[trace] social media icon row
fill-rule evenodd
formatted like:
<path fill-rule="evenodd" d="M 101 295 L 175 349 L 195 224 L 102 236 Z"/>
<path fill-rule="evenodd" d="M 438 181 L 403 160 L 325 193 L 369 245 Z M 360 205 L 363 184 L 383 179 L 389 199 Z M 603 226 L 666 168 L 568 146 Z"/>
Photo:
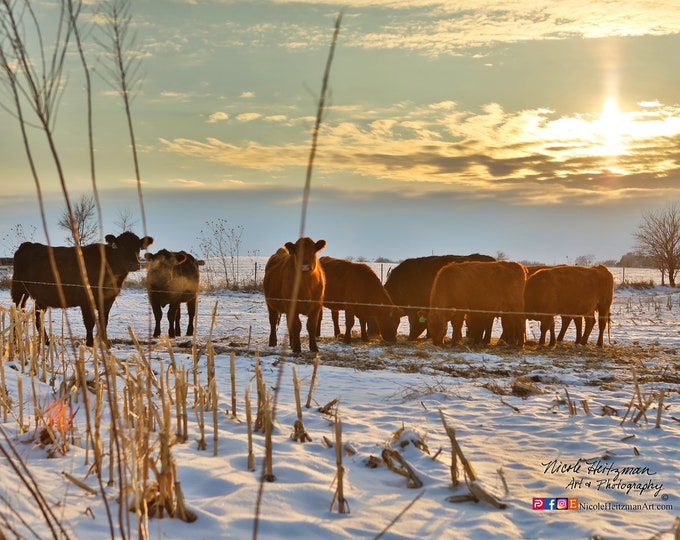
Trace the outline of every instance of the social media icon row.
<path fill-rule="evenodd" d="M 578 510 L 579 506 L 579 498 L 532 498 L 532 510 Z"/>

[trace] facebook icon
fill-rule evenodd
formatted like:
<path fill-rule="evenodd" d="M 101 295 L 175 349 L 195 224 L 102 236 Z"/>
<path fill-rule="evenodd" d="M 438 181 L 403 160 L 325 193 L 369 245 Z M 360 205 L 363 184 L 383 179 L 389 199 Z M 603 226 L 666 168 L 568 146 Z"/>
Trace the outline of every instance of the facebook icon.
<path fill-rule="evenodd" d="M 546 502 L 546 508 L 550 510 L 554 510 L 556 509 L 556 505 L 557 499 L 555 498 L 547 498 L 545 502 Z"/>

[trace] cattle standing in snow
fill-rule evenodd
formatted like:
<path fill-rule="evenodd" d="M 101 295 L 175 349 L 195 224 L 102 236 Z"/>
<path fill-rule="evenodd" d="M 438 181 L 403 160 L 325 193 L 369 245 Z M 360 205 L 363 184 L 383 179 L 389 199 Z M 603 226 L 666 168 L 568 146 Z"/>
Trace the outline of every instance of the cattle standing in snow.
<path fill-rule="evenodd" d="M 565 315 L 561 315 L 561 326 L 560 331 L 556 339 L 557 342 L 562 342 L 572 320 L 573 320 L 576 334 L 575 342 L 579 344 L 582 338 L 583 317 L 573 317 Z M 529 277 L 539 270 L 547 268 L 552 268 L 555 266 L 547 265 L 527 265 L 528 275 Z M 543 341 L 539 340 L 539 344 L 544 344 L 545 335 L 543 335 Z M 565 265 L 557 265 L 560 266 L 567 266 Z"/>
<path fill-rule="evenodd" d="M 186 302 L 189 321 L 186 332 L 186 336 L 192 336 L 194 332 L 194 322 L 196 310 L 200 276 L 199 263 L 192 255 L 184 251 L 174 252 L 163 249 L 154 254 L 148 253 L 144 256 L 149 262 L 147 274 L 147 287 L 149 300 L 155 319 L 154 337 L 159 337 L 161 333 L 162 308 L 168 305 L 167 319 L 169 324 L 168 334 L 170 338 L 181 336 L 180 322 L 181 316 L 181 304 Z"/>
<path fill-rule="evenodd" d="M 351 339 L 351 331 L 355 318 L 359 318 L 362 341 L 369 341 L 367 329 L 369 320 L 374 319 L 382 338 L 387 341 L 396 341 L 396 335 L 400 320 L 401 312 L 394 304 L 390 296 L 381 283 L 380 279 L 368 265 L 326 256 L 319 259 L 326 277 L 326 286 L 323 303 L 325 307 L 331 310 L 334 327 L 334 333 L 337 338 L 340 334 L 339 319 L 339 311 L 344 311 L 346 327 L 344 338 L 345 343 L 349 343 Z"/>
<path fill-rule="evenodd" d="M 577 344 L 586 344 L 595 323 L 594 312 L 598 312 L 598 333 L 597 346 L 602 348 L 604 339 L 604 330 L 609 322 L 614 290 L 614 278 L 605 265 L 598 265 L 594 267 L 576 266 L 560 266 L 539 270 L 528 278 L 525 293 L 525 306 L 528 317 L 541 322 L 541 331 L 540 344 L 545 343 L 546 332 L 550 332 L 550 346 L 555 345 L 554 320 L 555 315 L 581 316 L 585 317 L 585 327 L 580 340 L 577 339 Z"/>
<path fill-rule="evenodd" d="M 391 270 L 385 283 L 385 287 L 395 304 L 401 308 L 408 317 L 409 323 L 409 340 L 416 340 L 427 327 L 425 320 L 421 320 L 420 311 L 426 310 L 429 305 L 432 286 L 438 271 L 446 265 L 452 262 L 477 261 L 495 261 L 493 257 L 477 254 L 472 254 L 467 256 L 453 255 L 430 256 L 406 259 Z"/>
<path fill-rule="evenodd" d="M 270 257 L 266 265 L 263 283 L 264 293 L 269 315 L 270 329 L 269 346 L 276 346 L 277 342 L 276 331 L 281 314 L 285 314 L 288 328 L 291 350 L 295 353 L 301 353 L 300 333 L 301 329 L 300 314 L 306 315 L 310 351 L 317 352 L 316 334 L 322 310 L 322 304 L 325 287 L 325 276 L 317 255 L 326 245 L 326 240 L 313 241 L 310 237 L 301 237 L 295 243 L 289 242 Z"/>
<path fill-rule="evenodd" d="M 81 247 L 87 277 L 83 280 L 75 247 L 52 247 L 37 243 L 24 242 L 14 254 L 14 269 L 11 288 L 12 300 L 20 309 L 25 307 L 28 297 L 33 297 L 37 310 L 44 310 L 49 307 L 64 308 L 80 306 L 86 331 L 86 345 L 92 346 L 96 317 L 90 298 L 89 284 L 100 319 L 99 332 L 105 337 L 110 310 L 129 272 L 140 270 L 140 249 L 146 249 L 154 240 L 150 237 L 140 238 L 132 232 L 125 232 L 118 236 L 106 235 L 106 244 L 94 244 Z M 53 255 L 56 268 L 56 273 L 51 263 L 50 250 Z M 36 317 L 36 324 L 40 332 L 40 317 Z"/>
<path fill-rule="evenodd" d="M 526 278 L 526 269 L 523 265 L 513 262 L 502 261 L 492 262 L 473 262 L 449 263 L 439 271 L 433 283 L 430 299 L 430 306 L 427 318 L 428 331 L 435 345 L 443 344 L 448 321 L 453 322 L 453 344 L 458 344 L 462 336 L 462 326 L 466 314 L 473 313 L 482 317 L 492 317 L 500 313 L 503 327 L 503 340 L 510 345 L 522 345 L 524 338 L 524 290 Z"/>

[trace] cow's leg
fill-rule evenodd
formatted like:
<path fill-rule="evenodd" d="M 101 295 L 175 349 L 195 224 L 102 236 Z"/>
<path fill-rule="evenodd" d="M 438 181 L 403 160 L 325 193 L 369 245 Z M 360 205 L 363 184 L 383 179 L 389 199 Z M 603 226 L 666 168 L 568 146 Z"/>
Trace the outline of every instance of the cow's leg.
<path fill-rule="evenodd" d="M 168 323 L 169 325 L 168 334 L 171 339 L 181 334 L 177 331 L 178 329 L 178 315 L 180 304 L 178 303 L 170 303 L 168 307 L 167 316 Z"/>
<path fill-rule="evenodd" d="M 475 314 L 469 314 L 466 320 L 467 326 L 467 334 L 468 342 L 475 345 L 482 343 L 483 339 L 484 324 L 484 320 L 483 315 Z"/>
<path fill-rule="evenodd" d="M 367 320 L 366 326 L 366 332 L 369 337 L 377 336 L 381 336 L 380 327 L 376 318 L 372 317 Z"/>
<path fill-rule="evenodd" d="M 492 332 L 494 319 L 494 315 L 490 315 L 485 318 L 485 320 L 482 337 L 482 342 L 488 345 L 491 341 Z"/>
<path fill-rule="evenodd" d="M 452 344 L 456 345 L 461 342 L 462 336 L 462 329 L 465 316 L 465 312 L 457 312 L 450 320 L 453 328 L 452 337 Z"/>
<path fill-rule="evenodd" d="M 549 319 L 548 326 L 548 330 L 550 334 L 550 338 L 549 345 L 551 347 L 555 346 L 556 342 L 555 329 L 555 318 L 556 317 L 552 316 Z"/>
<path fill-rule="evenodd" d="M 333 323 L 334 331 L 334 337 L 337 338 L 341 333 L 339 322 L 339 310 L 331 310 L 332 319 Z"/>
<path fill-rule="evenodd" d="M 96 316 L 92 309 L 87 305 L 81 305 L 81 311 L 86 332 L 86 346 L 92 347 L 94 343 L 93 334 L 94 327 L 96 322 Z M 104 331 L 104 335 L 106 335 L 105 329 L 101 329 Z"/>
<path fill-rule="evenodd" d="M 293 353 L 301 353 L 301 339 L 300 335 L 302 326 L 299 314 L 296 313 L 291 316 L 286 314 L 288 327 L 290 346 Z M 315 317 L 313 330 L 310 336 L 310 351 L 313 341 L 315 344 L 315 333 L 316 319 Z M 309 331 L 309 317 L 307 322 Z"/>
<path fill-rule="evenodd" d="M 583 317 L 577 317 L 573 318 L 576 330 L 576 338 L 575 343 L 578 344 L 581 342 L 582 338 L 583 321 Z"/>
<path fill-rule="evenodd" d="M 591 332 L 593 328 L 595 323 L 595 319 L 594 314 L 585 316 L 585 326 L 582 337 L 581 342 L 582 345 L 586 345 L 588 341 Z"/>
<path fill-rule="evenodd" d="M 498 340 L 500 343 L 501 341 L 507 345 L 517 345 L 519 342 L 519 338 L 517 334 L 520 332 L 519 327 L 518 316 L 514 315 L 501 315 L 501 326 L 504 328 L 501 332 L 501 336 Z"/>
<path fill-rule="evenodd" d="M 152 336 L 156 338 L 160 336 L 161 332 L 162 308 L 159 302 L 152 302 L 152 311 L 154 316 L 155 322 L 154 331 Z"/>
<path fill-rule="evenodd" d="M 269 346 L 272 347 L 277 345 L 277 339 L 276 332 L 279 320 L 279 313 L 272 308 L 268 306 L 268 311 L 270 327 Z"/>
<path fill-rule="evenodd" d="M 177 337 L 181 336 L 181 309 L 182 305 L 181 302 L 178 302 L 176 307 L 174 323 L 175 327 L 175 336 Z"/>
<path fill-rule="evenodd" d="M 609 314 L 601 315 L 598 314 L 598 331 L 599 329 L 598 335 L 597 346 L 601 348 L 603 347 L 604 339 L 604 332 L 609 320 Z"/>
<path fill-rule="evenodd" d="M 317 325 L 316 337 L 319 338 L 321 337 L 321 330 L 323 314 L 323 308 L 319 313 Z"/>
<path fill-rule="evenodd" d="M 540 335 L 538 343 L 540 345 L 544 345 L 547 331 L 547 323 L 545 318 L 543 317 L 539 317 L 538 320 L 540 327 Z"/>
<path fill-rule="evenodd" d="M 187 308 L 188 316 L 189 320 L 186 333 L 187 336 L 193 336 L 194 332 L 194 321 L 196 313 L 197 301 L 196 296 L 187 302 Z"/>
<path fill-rule="evenodd" d="M 367 342 L 369 341 L 369 337 L 367 329 L 368 329 L 368 320 L 364 318 L 358 317 L 359 321 L 361 336 L 362 341 Z"/>
<path fill-rule="evenodd" d="M 353 311 L 345 309 L 345 326 L 344 343 L 349 344 L 351 340 L 351 334 L 355 321 L 355 315 Z"/>
<path fill-rule="evenodd" d="M 110 311 L 116 298 L 114 297 L 109 299 L 105 299 L 104 303 L 103 308 L 99 310 L 99 316 L 101 320 L 100 337 L 102 339 L 106 342 L 107 346 L 110 345 L 110 341 L 108 337 L 107 331 Z"/>
<path fill-rule="evenodd" d="M 418 339 L 418 338 L 423 332 L 427 327 L 427 322 L 420 322 L 420 317 L 416 312 L 408 314 L 409 326 L 409 340 L 413 341 Z"/>
<path fill-rule="evenodd" d="M 560 331 L 556 339 L 557 342 L 562 342 L 568 328 L 568 327 L 572 320 L 576 320 L 571 318 L 573 317 L 566 316 L 562 315 L 564 316 L 561 316 L 561 326 Z"/>
<path fill-rule="evenodd" d="M 315 330 L 318 325 L 318 321 L 320 314 L 321 308 L 311 311 L 307 318 L 306 326 L 309 337 L 309 347 L 311 352 L 318 352 L 318 348 L 316 340 Z M 301 324 L 298 317 L 298 323 L 299 327 L 297 336 L 298 350 L 297 352 L 301 352 L 300 339 L 300 334 Z"/>

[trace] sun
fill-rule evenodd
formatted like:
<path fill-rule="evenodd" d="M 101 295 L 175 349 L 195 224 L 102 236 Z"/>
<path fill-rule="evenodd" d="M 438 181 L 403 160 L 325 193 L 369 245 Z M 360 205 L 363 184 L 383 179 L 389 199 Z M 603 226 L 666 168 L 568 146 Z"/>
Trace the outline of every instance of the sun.
<path fill-rule="evenodd" d="M 625 153 L 625 146 L 622 141 L 623 136 L 626 132 L 627 128 L 627 119 L 625 115 L 620 112 L 617 100 L 613 97 L 607 97 L 604 103 L 602 112 L 599 119 L 595 123 L 595 130 L 601 141 L 603 151 L 607 155 L 617 155 Z"/>

